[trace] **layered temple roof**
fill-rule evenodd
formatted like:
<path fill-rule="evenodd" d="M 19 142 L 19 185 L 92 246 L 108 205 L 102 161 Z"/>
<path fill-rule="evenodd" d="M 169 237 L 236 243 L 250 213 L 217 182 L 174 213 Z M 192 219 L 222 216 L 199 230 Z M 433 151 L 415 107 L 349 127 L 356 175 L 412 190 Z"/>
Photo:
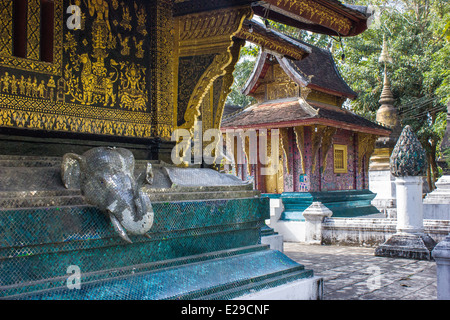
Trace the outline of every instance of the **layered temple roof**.
<path fill-rule="evenodd" d="M 221 125 L 222 129 L 231 128 L 272 128 L 291 127 L 305 125 L 322 125 L 336 127 L 349 130 L 380 135 L 388 135 L 392 131 L 384 127 L 366 119 L 348 110 L 330 106 L 311 105 L 307 103 L 301 98 L 289 98 L 284 101 L 270 102 L 254 105 L 238 113 L 232 114 L 228 117 L 224 117 Z"/>
<path fill-rule="evenodd" d="M 348 85 L 341 76 L 334 61 L 333 57 L 330 51 L 316 47 L 300 40 L 289 38 L 293 42 L 298 44 L 297 46 L 308 53 L 302 60 L 295 60 L 275 55 L 275 57 L 282 68 L 297 85 L 303 86 L 332 95 L 352 99 L 356 98 L 357 94 Z M 242 91 L 246 95 L 250 95 L 256 91 L 260 84 L 260 80 L 264 78 L 270 64 L 269 53 L 263 51 L 259 57 L 253 72 Z M 274 30 L 270 31 L 275 35 L 282 35 Z M 254 22 L 255 26 L 258 23 Z"/>
<path fill-rule="evenodd" d="M 354 99 L 357 95 L 348 85 L 340 75 L 332 55 L 328 50 L 319 48 L 297 39 L 290 38 L 274 30 L 270 30 L 252 20 L 253 32 L 271 38 L 288 42 L 291 48 L 297 48 L 305 53 L 301 59 L 294 59 L 284 51 L 263 48 L 261 51 L 252 73 L 242 91 L 244 94 L 256 97 L 259 103 L 245 109 L 240 112 L 235 109 L 225 111 L 221 126 L 223 128 L 276 128 L 306 125 L 321 125 L 337 127 L 349 130 L 384 136 L 391 134 L 390 129 L 362 117 L 340 106 L 345 99 Z M 286 80 L 279 74 L 275 75 L 277 79 L 269 80 L 276 85 L 281 82 L 287 83 L 279 86 L 289 92 L 283 97 L 267 94 L 268 74 L 270 68 L 278 64 L 280 66 L 275 73 L 286 73 Z M 325 102 L 320 99 L 307 97 L 311 91 L 321 94 L 330 99 L 336 101 L 335 105 Z M 262 98 L 262 89 L 266 95 Z"/>

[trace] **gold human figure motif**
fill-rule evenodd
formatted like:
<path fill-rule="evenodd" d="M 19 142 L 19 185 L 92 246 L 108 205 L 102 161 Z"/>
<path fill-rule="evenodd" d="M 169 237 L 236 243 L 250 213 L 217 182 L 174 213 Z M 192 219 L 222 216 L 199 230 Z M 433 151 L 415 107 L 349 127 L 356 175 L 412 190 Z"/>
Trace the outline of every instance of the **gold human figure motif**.
<path fill-rule="evenodd" d="M 126 37 L 122 38 L 121 34 L 119 34 L 119 39 L 122 47 L 121 54 L 125 56 L 129 55 L 130 53 L 130 47 L 128 46 L 129 38 L 130 37 Z"/>
<path fill-rule="evenodd" d="M 20 81 L 18 82 L 19 90 L 20 95 L 25 95 L 26 93 L 25 88 L 26 90 L 26 83 L 25 78 L 22 74 Z"/>
<path fill-rule="evenodd" d="M 38 97 L 38 86 L 36 77 L 35 77 L 33 82 L 32 85 L 32 97 Z"/>
<path fill-rule="evenodd" d="M 2 79 L 3 84 L 3 88 L 2 91 L 5 92 L 9 92 L 9 89 L 10 77 L 8 72 L 5 72 L 4 77 Z"/>
<path fill-rule="evenodd" d="M 91 104 L 92 102 L 95 82 L 94 76 L 92 72 L 92 64 L 89 58 L 87 53 L 83 53 L 85 54 L 82 54 L 80 60 L 83 65 L 83 68 L 81 74 L 82 83 L 83 89 L 83 93 L 82 104 Z"/>
<path fill-rule="evenodd" d="M 56 87 L 56 85 L 53 77 L 52 75 L 47 84 L 47 87 L 49 91 L 49 99 L 53 100 L 54 95 L 54 91 Z"/>
<path fill-rule="evenodd" d="M 142 59 L 144 56 L 144 51 L 143 47 L 144 39 L 143 39 L 138 42 L 136 38 L 137 37 L 133 37 L 133 38 L 137 52 L 136 53 L 136 57 Z"/>
<path fill-rule="evenodd" d="M 17 87 L 18 79 L 16 79 L 15 75 L 12 75 L 10 82 L 11 82 L 11 94 L 17 94 Z"/>
<path fill-rule="evenodd" d="M 123 8 L 123 19 L 121 23 L 119 24 L 125 29 L 130 30 L 132 29 L 131 22 L 132 18 L 131 17 L 129 8 L 122 2 L 121 4 Z"/>
<path fill-rule="evenodd" d="M 44 80 L 41 80 L 40 84 L 37 87 L 37 92 L 39 93 L 39 97 L 41 98 L 45 98 L 45 85 Z"/>
<path fill-rule="evenodd" d="M 26 84 L 26 94 L 27 96 L 31 96 L 32 90 L 32 81 L 31 77 L 28 77 Z"/>
<path fill-rule="evenodd" d="M 138 9 L 138 6 L 135 1 L 134 3 L 134 7 L 136 12 L 138 25 L 137 30 L 140 33 L 144 36 L 146 36 L 148 33 L 146 29 L 146 13 L 145 8 L 142 4 Z"/>

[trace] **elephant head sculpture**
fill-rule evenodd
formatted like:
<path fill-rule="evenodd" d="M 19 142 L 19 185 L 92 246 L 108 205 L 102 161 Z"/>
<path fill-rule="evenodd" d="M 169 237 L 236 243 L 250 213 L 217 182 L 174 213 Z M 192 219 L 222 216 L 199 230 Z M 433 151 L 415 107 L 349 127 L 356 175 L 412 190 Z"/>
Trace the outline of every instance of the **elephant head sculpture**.
<path fill-rule="evenodd" d="M 96 207 L 108 215 L 116 232 L 126 241 L 132 243 L 127 234 L 138 235 L 144 235 L 152 227 L 154 214 L 149 197 L 142 189 L 145 183 L 151 184 L 153 179 L 151 164 L 147 163 L 147 169 L 135 179 L 134 172 L 134 156 L 129 150 L 121 148 L 99 147 L 89 150 L 81 155 L 70 153 L 64 154 L 61 166 L 61 176 L 65 187 L 69 189 L 79 188 L 86 202 Z"/>

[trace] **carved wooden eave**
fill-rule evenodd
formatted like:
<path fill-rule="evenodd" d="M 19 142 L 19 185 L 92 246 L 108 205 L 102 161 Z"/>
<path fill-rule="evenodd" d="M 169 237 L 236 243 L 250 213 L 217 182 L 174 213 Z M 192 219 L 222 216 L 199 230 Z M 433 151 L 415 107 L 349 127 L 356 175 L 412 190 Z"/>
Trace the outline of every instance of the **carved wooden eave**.
<path fill-rule="evenodd" d="M 267 0 L 263 1 L 241 0 L 174 0 L 174 16 L 189 14 L 245 5 L 251 5 L 254 13 L 259 16 L 288 25 L 313 32 L 331 35 L 350 36 L 358 35 L 367 29 L 367 21 L 371 14 L 368 8 L 363 6 L 346 5 L 336 0 Z"/>
<path fill-rule="evenodd" d="M 371 14 L 367 7 L 346 5 L 336 0 L 265 0 L 253 4 L 253 10 L 257 15 L 279 22 L 302 29 L 318 33 L 341 36 L 354 36 L 359 34 L 367 29 L 367 21 Z"/>
<path fill-rule="evenodd" d="M 245 19 L 242 27 L 238 33 L 237 31 L 236 37 L 240 38 L 253 43 L 263 48 L 263 50 L 272 52 L 278 55 L 284 56 L 290 59 L 300 60 L 306 57 L 311 51 L 309 47 L 294 40 L 280 33 L 270 29 L 265 28 L 264 26 L 254 20 L 249 20 Z"/>
<path fill-rule="evenodd" d="M 204 97 L 210 89 L 214 81 L 221 76 L 225 76 L 223 83 L 223 92 L 228 91 L 233 81 L 232 74 L 234 70 L 234 66 L 239 56 L 239 49 L 244 43 L 244 41 L 234 38 L 235 34 L 241 29 L 244 19 L 251 18 L 252 14 L 250 6 L 242 6 L 190 14 L 176 17 L 174 22 L 175 26 L 174 52 L 176 57 L 176 61 L 179 61 L 180 57 L 190 57 L 214 54 L 215 56 L 213 60 L 205 69 L 195 85 L 190 96 L 184 115 L 184 122 L 180 127 L 191 131 L 201 113 L 201 107 Z M 216 127 L 220 122 L 226 95 L 222 94 L 220 98 L 217 115 L 212 121 L 212 126 Z M 177 84 L 184 79 L 179 79 L 178 67 L 178 63 L 174 63 L 174 84 L 174 95 L 178 89 Z M 175 102 L 174 110 L 177 110 L 177 102 Z"/>

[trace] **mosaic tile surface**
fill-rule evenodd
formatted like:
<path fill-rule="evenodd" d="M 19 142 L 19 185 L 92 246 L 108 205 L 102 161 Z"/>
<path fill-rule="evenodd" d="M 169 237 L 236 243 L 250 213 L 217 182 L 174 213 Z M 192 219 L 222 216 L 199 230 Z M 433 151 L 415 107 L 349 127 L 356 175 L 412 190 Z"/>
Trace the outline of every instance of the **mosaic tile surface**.
<path fill-rule="evenodd" d="M 124 268 L 134 265 L 149 263 L 260 244 L 260 228 L 269 216 L 268 198 L 246 198 L 237 199 L 179 202 L 153 202 L 155 214 L 154 226 L 149 233 L 149 238 L 142 236 L 131 236 L 133 243 L 129 244 L 120 239 L 114 231 L 107 217 L 92 206 L 78 206 L 0 210 L 0 297 L 23 292 L 45 289 L 57 285 L 46 280 L 53 278 L 67 278 L 67 268 L 72 265 L 78 266 L 85 273 Z M 31 282 L 29 286 L 22 285 Z"/>

